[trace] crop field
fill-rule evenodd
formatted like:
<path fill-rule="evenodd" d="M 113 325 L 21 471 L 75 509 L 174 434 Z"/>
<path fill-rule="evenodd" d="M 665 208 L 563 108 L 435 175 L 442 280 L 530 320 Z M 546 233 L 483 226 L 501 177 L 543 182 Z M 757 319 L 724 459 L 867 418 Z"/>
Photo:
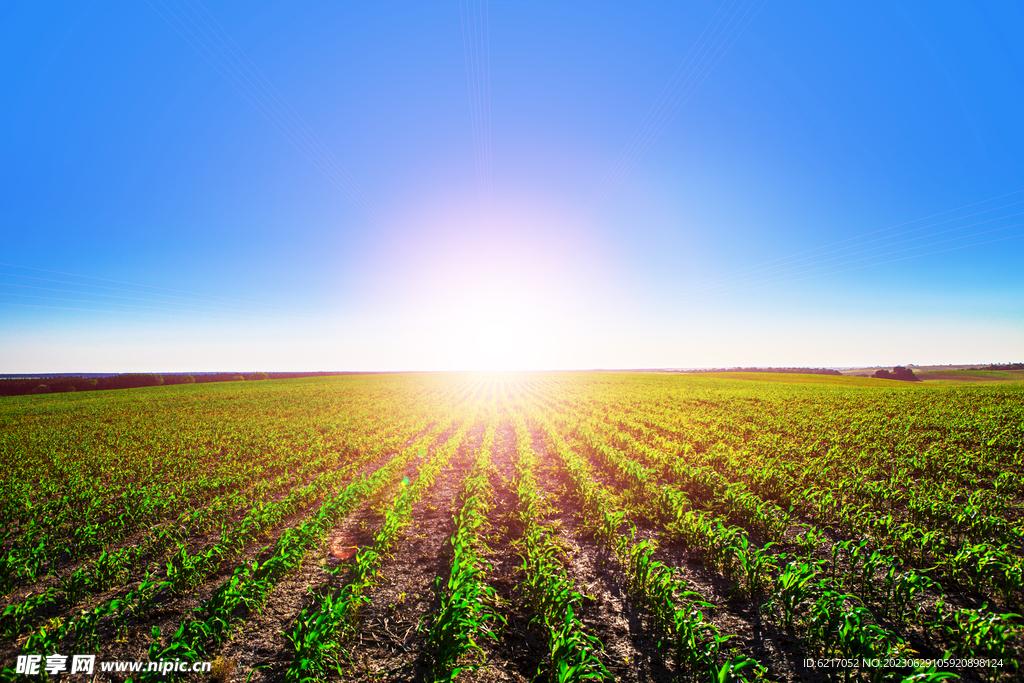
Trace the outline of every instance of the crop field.
<path fill-rule="evenodd" d="M 367 681 L 936 681 L 954 675 L 970 681 L 1020 681 L 1024 584 L 1024 383 L 927 385 L 844 377 L 582 373 L 370 375 L 240 382 L 14 397 L 0 399 L 0 486 L 0 668 L 9 680 Z M 131 671 L 130 662 L 211 662 L 210 672 Z M 96 655 L 95 672 L 71 674 L 55 656 Z M 17 672 L 30 655 L 41 655 L 39 674 Z"/>
<path fill-rule="evenodd" d="M 919 378 L 924 381 L 949 383 L 956 382 L 964 383 L 969 382 L 1019 382 L 1024 381 L 1024 370 L 987 371 L 983 370 L 957 370 L 953 371 L 927 371 L 917 373 Z"/>

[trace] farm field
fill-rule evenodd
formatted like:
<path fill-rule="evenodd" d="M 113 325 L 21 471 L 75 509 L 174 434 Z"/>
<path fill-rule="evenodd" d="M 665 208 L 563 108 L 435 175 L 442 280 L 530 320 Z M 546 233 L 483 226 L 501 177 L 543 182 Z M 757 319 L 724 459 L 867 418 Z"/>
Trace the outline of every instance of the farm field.
<path fill-rule="evenodd" d="M 961 370 L 957 371 L 928 371 L 916 373 L 924 382 L 959 382 L 963 383 L 970 382 L 1024 382 L 1024 370 L 1004 370 L 1000 371 L 972 370 Z"/>
<path fill-rule="evenodd" d="M 19 656 L 95 654 L 97 661 L 213 661 L 211 673 L 97 671 L 87 680 L 376 681 L 931 681 L 953 673 L 968 681 L 1019 681 L 1024 605 L 1024 383 L 944 385 L 810 375 L 723 374 L 513 373 L 505 374 L 391 374 L 188 385 L 0 399 L 0 487 L 0 662 L 5 680 L 64 678 L 65 673 L 25 676 L 14 669 Z"/>
<path fill-rule="evenodd" d="M 916 366 L 911 369 L 919 380 L 929 383 L 991 383 L 1024 382 L 1024 370 L 1018 369 L 1001 369 L 997 370 L 987 369 L 983 366 Z M 843 375 L 866 377 L 878 370 L 888 370 L 892 368 L 873 367 L 842 370 Z"/>

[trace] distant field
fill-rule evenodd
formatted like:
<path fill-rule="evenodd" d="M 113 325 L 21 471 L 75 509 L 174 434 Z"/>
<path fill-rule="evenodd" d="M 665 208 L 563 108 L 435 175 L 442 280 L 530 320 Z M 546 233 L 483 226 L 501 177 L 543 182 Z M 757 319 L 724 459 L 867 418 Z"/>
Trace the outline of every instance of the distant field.
<path fill-rule="evenodd" d="M 1024 370 L 982 370 L 975 366 L 924 366 L 911 368 L 916 376 L 923 381 L 931 383 L 979 383 L 1024 382 Z M 842 370 L 844 376 L 857 377 L 867 377 L 880 369 L 892 370 L 892 368 L 878 368 L 873 367 Z"/>
<path fill-rule="evenodd" d="M 743 380 L 775 384 L 803 384 L 849 386 L 870 386 L 877 387 L 880 381 L 886 381 L 870 378 L 829 375 L 784 373 L 723 372 L 719 373 L 700 373 L 705 377 L 712 377 L 724 379 Z"/>
<path fill-rule="evenodd" d="M 816 375 L 719 374 L 525 373 L 370 375 L 204 384 L 0 398 L 0 452 L 6 465 L 0 480 L 0 665 L 5 679 L 19 679 L 14 669 L 18 655 L 95 654 L 98 661 L 215 661 L 214 681 L 650 681 L 932 681 L 943 670 L 973 681 L 1018 681 L 1024 584 L 1024 384 L 942 385 Z M 211 674 L 99 671 L 95 681 L 211 681 Z M 893 660 L 890 667 L 807 668 L 806 659 Z M 981 662 L 969 667 L 925 661 L 952 657 Z"/>
<path fill-rule="evenodd" d="M 934 382 L 957 383 L 1004 382 L 1024 382 L 1024 370 L 989 371 L 975 370 L 953 370 L 955 371 L 923 372 L 914 371 L 918 377 L 925 381 Z"/>

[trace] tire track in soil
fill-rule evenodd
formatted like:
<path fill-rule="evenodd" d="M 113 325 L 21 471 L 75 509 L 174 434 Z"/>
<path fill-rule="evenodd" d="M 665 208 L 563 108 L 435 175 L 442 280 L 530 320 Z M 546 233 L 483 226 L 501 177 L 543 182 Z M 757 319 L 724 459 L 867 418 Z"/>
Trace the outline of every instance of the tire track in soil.
<path fill-rule="evenodd" d="M 357 505 L 322 542 L 305 556 L 300 571 L 282 579 L 269 594 L 263 607 L 258 614 L 244 621 L 221 651 L 210 658 L 221 656 L 234 662 L 235 670 L 246 675 L 246 683 L 258 683 L 281 680 L 292 660 L 292 647 L 285 634 L 290 632 L 298 615 L 314 601 L 311 587 L 337 589 L 344 585 L 348 573 L 344 568 L 352 558 L 339 560 L 331 555 L 337 545 L 360 546 L 372 543 L 375 529 L 383 522 L 382 507 L 396 495 L 400 480 L 415 473 L 423 459 L 418 454 L 396 475 L 393 483 Z M 349 482 L 371 474 L 389 463 L 399 453 L 393 453 L 358 469 Z M 432 423 L 406 441 L 403 448 L 409 448 L 437 423 Z M 437 439 L 439 444 L 447 441 L 454 432 L 452 427 Z M 436 450 L 436 445 L 428 448 L 428 455 Z M 190 680 L 206 680 L 201 675 Z M 241 680 L 237 674 L 233 678 Z"/>
<path fill-rule="evenodd" d="M 707 566 L 700 558 L 694 557 L 682 543 L 665 543 L 659 532 L 661 528 L 649 521 L 634 520 L 637 526 L 636 540 L 656 540 L 660 545 L 652 557 L 678 570 L 687 590 L 697 592 L 714 607 L 703 610 L 706 619 L 716 625 L 723 635 L 736 635 L 725 647 L 725 651 L 737 647 L 768 668 L 768 679 L 777 681 L 800 680 L 825 681 L 824 674 L 803 669 L 801 643 L 794 635 L 781 630 L 761 616 L 759 607 L 768 598 L 749 600 L 735 590 L 734 583 Z M 631 605 L 639 620 L 638 636 L 654 641 L 656 651 L 657 629 L 648 617 L 645 606 L 635 604 L 624 585 L 623 569 L 614 555 L 597 547 L 597 562 L 615 569 L 612 574 L 620 578 L 607 588 L 617 595 L 621 593 L 625 605 Z M 601 467 L 584 456 L 593 469 L 593 481 L 608 488 L 618 488 L 610 474 L 605 476 Z M 671 650 L 663 650 L 657 654 L 665 667 L 675 669 Z M 536 453 L 542 452 L 538 444 L 544 444 L 544 434 L 533 432 Z M 572 507 L 576 502 L 567 502 Z"/>
<path fill-rule="evenodd" d="M 733 589 L 733 583 L 694 556 L 680 543 L 664 543 L 659 526 L 634 519 L 638 526 L 636 540 L 657 540 L 660 548 L 653 554 L 653 558 L 677 569 L 687 589 L 699 594 L 714 607 L 703 611 L 707 620 L 715 624 L 723 635 L 736 635 L 724 648 L 737 647 L 769 669 L 768 678 L 773 681 L 808 680 L 826 680 L 814 670 L 805 670 L 801 667 L 799 638 L 778 629 L 760 616 L 759 607 L 764 600 L 751 600 L 743 598 Z M 598 547 L 588 538 L 585 553 L 594 552 L 596 561 L 612 571 L 599 575 L 609 592 L 622 597 L 623 604 L 629 606 L 637 621 L 630 620 L 630 626 L 641 640 L 648 641 L 647 647 L 653 646 L 661 667 L 675 672 L 671 650 L 657 648 L 657 629 L 643 606 L 636 604 L 624 586 L 623 569 L 614 555 Z M 536 444 L 544 442 L 544 436 L 535 432 L 533 436 L 538 455 L 541 451 Z M 612 481 L 604 482 L 599 474 L 594 480 L 608 487 L 616 487 Z M 598 472 L 602 469 L 587 458 L 587 462 Z M 649 680 L 677 680 L 672 672 L 669 678 Z"/>
<path fill-rule="evenodd" d="M 686 590 L 695 592 L 714 607 L 703 609 L 706 620 L 718 627 L 723 635 L 735 635 L 724 647 L 726 651 L 737 647 L 768 668 L 768 679 L 775 681 L 806 680 L 825 681 L 825 675 L 802 667 L 801 641 L 794 635 L 781 630 L 769 621 L 762 618 L 759 607 L 767 598 L 763 596 L 754 600 L 747 598 L 736 590 L 734 583 L 696 557 L 681 543 L 667 543 L 660 535 L 661 527 L 648 521 L 634 520 L 637 525 L 636 541 L 655 540 L 660 544 L 652 557 L 677 570 Z M 624 587 L 623 569 L 614 555 L 598 548 L 598 560 L 614 568 L 613 574 L 619 577 L 615 589 L 622 593 L 624 602 L 630 605 L 640 619 L 640 635 L 649 634 L 648 639 L 654 639 L 656 650 L 657 628 L 648 617 L 646 608 L 635 603 Z M 659 655 L 665 666 L 675 670 L 671 650 L 664 649 Z M 593 478 L 604 486 L 615 488 L 614 481 L 602 482 L 599 474 Z M 602 469 L 587 458 L 587 462 L 599 473 Z M 535 433 L 535 441 L 544 437 Z"/>
<path fill-rule="evenodd" d="M 702 609 L 707 620 L 719 628 L 722 634 L 735 636 L 722 647 L 725 652 L 735 647 L 768 668 L 767 679 L 780 683 L 787 681 L 826 681 L 826 675 L 817 670 L 802 668 L 802 643 L 798 637 L 779 628 L 769 620 L 762 617 L 760 607 L 769 598 L 764 594 L 753 600 L 736 590 L 734 583 L 706 564 L 682 543 L 667 542 L 661 537 L 660 528 L 653 525 L 638 526 L 636 540 L 654 540 L 660 543 L 652 558 L 678 570 L 676 577 L 683 582 L 685 590 L 695 592 L 714 607 Z"/>
<path fill-rule="evenodd" d="M 422 681 L 429 675 L 431 664 L 426 648 L 431 616 L 438 612 L 440 604 L 434 581 L 449 574 L 452 552 L 449 541 L 454 529 L 453 517 L 462 481 L 471 468 L 484 431 L 484 425 L 480 424 L 469 431 L 464 442 L 419 501 L 413 505 L 410 524 L 401 530 L 391 550 L 391 557 L 384 565 L 376 583 L 366 594 L 369 600 L 359 617 L 359 626 L 353 639 L 347 643 L 350 667 L 343 675 L 344 680 L 379 682 Z M 365 542 L 373 542 L 371 533 Z M 448 442 L 449 434 L 439 444 Z"/>
<path fill-rule="evenodd" d="M 740 646 L 742 650 L 768 668 L 768 678 L 773 681 L 808 681 L 824 683 L 829 680 L 829 669 L 805 668 L 802 660 L 808 656 L 807 645 L 799 630 L 788 631 L 779 623 L 777 617 L 764 617 L 760 610 L 770 597 L 767 593 L 751 599 L 733 589 L 732 583 L 691 553 L 683 543 L 665 542 L 655 552 L 653 557 L 669 566 L 680 568 L 688 590 L 696 591 L 717 608 L 704 615 L 721 629 L 722 633 L 737 635 L 726 648 Z M 937 634 L 928 632 L 922 625 L 909 622 L 898 623 L 890 620 L 874 605 L 870 606 L 879 624 L 900 634 L 923 659 L 941 658 L 945 648 L 953 646 Z M 657 528 L 647 527 L 638 530 L 637 540 L 650 538 L 661 541 Z M 957 673 L 966 681 L 983 680 L 980 670 L 963 669 Z M 963 594 L 946 593 L 948 603 L 957 607 L 966 603 Z M 830 559 L 829 553 L 819 546 L 811 559 Z M 929 591 L 924 599 L 926 604 L 935 603 L 935 591 Z M 839 574 L 851 573 L 840 564 Z M 979 600 L 968 604 L 974 607 L 981 606 Z"/>
<path fill-rule="evenodd" d="M 332 553 L 337 546 L 351 547 L 372 544 L 375 529 L 383 522 L 382 508 L 397 494 L 400 479 L 415 474 L 422 460 L 417 455 L 395 478 L 395 482 L 362 502 L 348 515 L 313 549 L 305 556 L 300 570 L 280 581 L 270 593 L 262 610 L 245 621 L 218 655 L 234 662 L 237 671 L 245 675 L 249 683 L 262 683 L 281 680 L 292 661 L 292 646 L 287 637 L 300 613 L 314 602 L 313 591 L 324 589 L 337 590 L 346 584 L 348 572 L 344 569 L 352 559 L 338 560 Z"/>
<path fill-rule="evenodd" d="M 486 583 L 494 589 L 501 601 L 498 611 L 507 621 L 498 633 L 498 640 L 482 639 L 478 643 L 485 652 L 484 665 L 472 674 L 472 681 L 482 683 L 511 681 L 518 683 L 532 681 L 547 656 L 547 643 L 539 625 L 531 623 L 533 616 L 523 603 L 521 592 L 517 590 L 523 579 L 520 556 L 512 550 L 511 542 L 521 537 L 522 531 L 513 517 L 519 500 L 513 488 L 515 469 L 515 435 L 511 422 L 505 421 L 496 432 L 492 452 L 492 471 L 490 482 L 493 492 L 493 501 L 488 517 L 490 527 L 485 533 L 490 551 L 482 554 L 482 559 L 492 565 L 486 576 Z"/>
<path fill-rule="evenodd" d="M 594 635 L 604 644 L 604 651 L 598 655 L 615 680 L 630 683 L 666 683 L 679 680 L 670 661 L 657 646 L 657 633 L 647 619 L 644 611 L 633 604 L 621 583 L 617 560 L 599 547 L 594 539 L 579 529 L 579 505 L 563 492 L 564 475 L 553 456 L 549 454 L 546 440 L 540 431 L 531 429 L 531 439 L 538 463 L 536 479 L 546 498 L 552 502 L 552 512 L 545 521 L 559 527 L 558 541 L 567 549 L 569 560 L 566 570 L 577 591 L 584 595 L 582 608 L 578 616 L 590 634 Z"/>

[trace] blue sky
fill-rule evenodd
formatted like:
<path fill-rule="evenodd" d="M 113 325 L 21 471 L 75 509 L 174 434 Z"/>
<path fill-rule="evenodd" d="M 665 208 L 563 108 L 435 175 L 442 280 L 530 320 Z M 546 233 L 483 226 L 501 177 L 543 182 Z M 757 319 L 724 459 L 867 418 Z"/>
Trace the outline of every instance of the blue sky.
<path fill-rule="evenodd" d="M 1023 10 L 1019 3 L 763 2 L 489 3 L 487 24 L 491 214 L 482 218 L 460 2 L 213 2 L 7 3 L 0 11 L 0 263 L 0 372 L 683 367 L 758 365 L 838 366 L 1020 361 L 1024 340 L 1024 237 L 1024 144 Z M 210 16 L 388 218 L 390 238 L 174 28 L 176 20 Z M 581 225 L 579 216 L 679 68 L 703 53 L 708 61 L 684 105 L 671 108 L 658 135 Z"/>

